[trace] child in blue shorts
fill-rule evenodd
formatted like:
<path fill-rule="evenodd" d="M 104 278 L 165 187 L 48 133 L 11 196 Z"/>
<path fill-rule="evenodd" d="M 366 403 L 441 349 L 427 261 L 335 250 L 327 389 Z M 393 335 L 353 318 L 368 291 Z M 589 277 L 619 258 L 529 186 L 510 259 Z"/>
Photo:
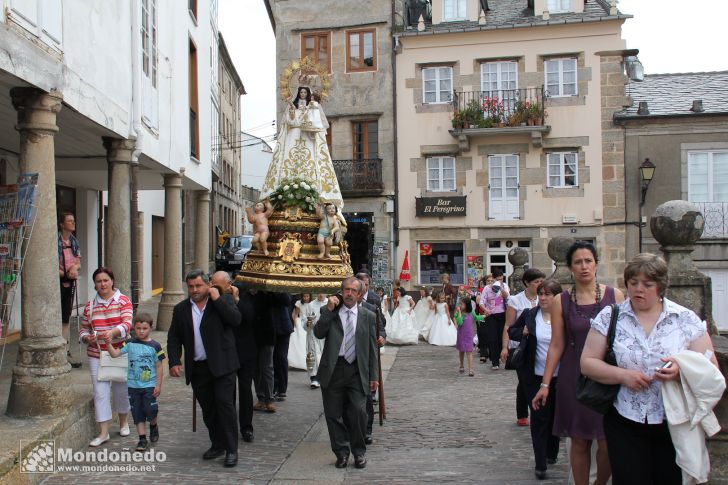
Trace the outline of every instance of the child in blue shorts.
<path fill-rule="evenodd" d="M 160 344 L 150 337 L 151 330 L 153 323 L 153 317 L 146 313 L 139 313 L 134 319 L 133 325 L 134 337 L 126 342 L 120 350 L 108 345 L 109 354 L 113 357 L 117 357 L 124 353 L 128 354 L 128 372 L 127 381 L 131 412 L 140 438 L 135 451 L 146 451 L 149 446 L 147 439 L 145 422 L 150 421 L 150 442 L 155 443 L 159 437 L 157 421 L 158 407 L 156 399 L 161 392 L 163 373 L 162 361 L 165 357 L 164 352 Z"/>

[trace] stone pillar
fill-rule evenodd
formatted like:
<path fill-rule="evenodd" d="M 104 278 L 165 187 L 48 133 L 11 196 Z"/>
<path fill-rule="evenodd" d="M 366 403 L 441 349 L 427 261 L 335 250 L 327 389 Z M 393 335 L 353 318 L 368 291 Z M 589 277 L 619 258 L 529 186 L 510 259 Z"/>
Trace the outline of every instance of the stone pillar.
<path fill-rule="evenodd" d="M 508 285 L 511 291 L 512 296 L 525 290 L 525 286 L 523 283 L 524 266 L 528 261 L 528 252 L 524 249 L 520 247 L 515 247 L 509 251 L 508 258 L 513 267 L 513 271 L 508 280 Z"/>
<path fill-rule="evenodd" d="M 13 105 L 19 114 L 16 128 L 20 133 L 20 173 L 38 173 L 35 226 L 26 254 L 22 275 L 22 329 L 16 365 L 13 370 L 7 408 L 7 415 L 22 417 L 61 414 L 68 410 L 72 401 L 72 388 L 69 377 L 70 367 L 67 361 L 64 340 L 61 334 L 61 308 L 58 281 L 58 257 L 57 248 L 55 156 L 54 151 L 54 135 L 58 130 L 56 117 L 62 106 L 62 96 L 56 90 L 49 93 L 33 88 L 17 87 L 10 90 Z"/>
<path fill-rule="evenodd" d="M 168 174 L 164 176 L 165 202 L 164 238 L 165 248 L 164 271 L 164 288 L 158 308 L 157 330 L 167 331 L 171 323 L 173 307 L 183 299 L 186 294 L 183 290 L 182 259 L 182 207 L 181 202 L 182 176 L 178 174 Z"/>
<path fill-rule="evenodd" d="M 209 272 L 210 250 L 210 192 L 206 190 L 197 191 L 196 212 L 195 243 L 194 253 L 195 255 L 194 261 L 195 269 L 201 269 L 206 272 Z"/>
<path fill-rule="evenodd" d="M 115 277 L 115 286 L 125 295 L 131 298 L 131 212 L 130 165 L 133 151 L 135 147 L 135 141 L 127 139 L 116 139 L 104 137 L 103 144 L 107 151 L 107 156 L 109 176 L 107 221 L 105 227 L 105 265 L 113 270 Z"/>
<path fill-rule="evenodd" d="M 550 278 L 554 279 L 560 283 L 564 290 L 570 289 L 573 284 L 573 278 L 571 272 L 566 263 L 566 255 L 569 248 L 576 240 L 570 237 L 553 237 L 548 244 L 547 251 L 550 258 L 554 261 L 555 269 Z"/>
<path fill-rule="evenodd" d="M 713 336 L 719 333 L 712 317 L 712 295 L 710 278 L 703 274 L 695 267 L 692 257 L 695 242 L 699 240 L 702 234 L 704 225 L 704 219 L 698 208 L 690 202 L 679 200 L 672 200 L 659 205 L 650 219 L 650 228 L 654 238 L 660 243 L 660 249 L 663 253 L 668 266 L 669 276 L 669 287 L 667 291 L 668 298 L 696 312 L 700 318 L 708 322 L 708 329 Z"/>

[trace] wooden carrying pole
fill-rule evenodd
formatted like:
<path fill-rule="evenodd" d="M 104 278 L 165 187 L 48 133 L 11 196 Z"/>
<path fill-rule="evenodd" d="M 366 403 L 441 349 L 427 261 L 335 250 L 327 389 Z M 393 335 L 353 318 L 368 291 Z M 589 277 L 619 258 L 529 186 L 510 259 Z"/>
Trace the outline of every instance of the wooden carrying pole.
<path fill-rule="evenodd" d="M 383 379 L 381 361 L 381 351 L 379 346 L 378 341 L 380 337 L 379 326 L 379 313 L 377 313 L 376 331 L 377 343 L 378 374 L 378 382 L 379 398 L 378 402 L 379 414 L 379 422 L 380 426 L 383 426 L 383 421 L 386 417 L 386 410 L 383 386 Z"/>
<path fill-rule="evenodd" d="M 194 392 L 193 390 L 192 401 L 192 432 L 196 432 L 197 425 L 196 414 L 196 397 Z"/>

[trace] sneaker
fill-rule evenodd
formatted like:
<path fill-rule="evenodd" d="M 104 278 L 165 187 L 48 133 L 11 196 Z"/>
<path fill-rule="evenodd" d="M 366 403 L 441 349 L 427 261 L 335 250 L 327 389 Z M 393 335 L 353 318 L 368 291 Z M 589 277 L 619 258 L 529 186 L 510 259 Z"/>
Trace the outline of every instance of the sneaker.
<path fill-rule="evenodd" d="M 277 410 L 276 406 L 272 403 L 269 403 L 264 405 L 265 407 L 265 411 L 269 413 L 275 413 Z"/>
<path fill-rule="evenodd" d="M 311 388 L 313 389 L 317 389 L 321 387 L 321 385 L 318 380 L 315 380 L 311 382 Z"/>
<path fill-rule="evenodd" d="M 523 427 L 530 425 L 529 424 L 529 422 L 528 418 L 521 418 L 517 419 L 517 425 Z"/>
<path fill-rule="evenodd" d="M 157 442 L 159 438 L 159 434 L 158 427 L 157 425 L 153 426 L 150 426 L 150 441 L 153 443 Z"/>
<path fill-rule="evenodd" d="M 285 393 L 277 393 L 273 396 L 276 401 L 285 401 L 286 397 L 287 397 Z"/>
<path fill-rule="evenodd" d="M 149 446 L 148 440 L 144 439 L 140 439 L 137 444 L 135 450 L 139 452 L 143 452 L 147 450 Z"/>
<path fill-rule="evenodd" d="M 493 365 L 491 368 L 491 370 L 495 371 L 500 370 L 500 366 L 498 365 Z"/>
<path fill-rule="evenodd" d="M 82 366 L 82 362 L 74 360 L 70 352 L 71 351 L 67 352 L 67 360 L 69 364 L 72 368 L 79 368 Z"/>
<path fill-rule="evenodd" d="M 122 437 L 126 437 L 130 435 L 130 429 L 128 424 L 123 427 L 121 427 L 119 432 Z"/>

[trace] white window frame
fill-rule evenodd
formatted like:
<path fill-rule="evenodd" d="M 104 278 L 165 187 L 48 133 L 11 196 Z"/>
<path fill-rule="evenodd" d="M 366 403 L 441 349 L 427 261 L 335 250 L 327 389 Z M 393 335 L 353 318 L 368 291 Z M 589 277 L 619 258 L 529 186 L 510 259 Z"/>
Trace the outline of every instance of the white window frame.
<path fill-rule="evenodd" d="M 545 6 L 549 13 L 559 13 L 570 12 L 572 11 L 571 0 L 545 0 Z"/>
<path fill-rule="evenodd" d="M 576 57 L 567 57 L 563 58 L 550 58 L 544 59 L 544 85 L 547 91 L 549 97 L 569 97 L 578 95 L 578 63 Z M 548 68 L 551 62 L 557 62 L 557 70 L 553 72 L 558 74 L 558 91 L 554 92 L 550 87 L 548 80 L 549 73 L 553 73 Z M 574 81 L 569 83 L 574 85 L 574 90 L 573 94 L 564 94 L 565 89 L 564 74 L 567 72 L 574 72 Z M 571 61 L 574 65 L 573 69 L 565 69 L 565 61 Z"/>
<path fill-rule="evenodd" d="M 443 13 L 442 18 L 443 22 L 467 20 L 467 6 L 468 0 L 443 0 Z"/>
<path fill-rule="evenodd" d="M 63 0 L 57 0 L 50 1 L 44 0 L 10 0 L 7 12 L 7 18 L 23 28 L 47 45 L 62 53 L 63 41 Z"/>
<path fill-rule="evenodd" d="M 422 69 L 422 80 L 423 96 L 422 100 L 423 104 L 442 104 L 451 103 L 453 98 L 453 69 L 449 66 L 440 66 L 436 67 L 428 67 Z M 427 72 L 434 72 L 435 90 L 428 90 L 426 86 L 426 81 L 433 81 L 433 79 L 427 79 Z M 427 93 L 435 93 L 435 101 L 427 101 L 426 99 Z M 447 81 L 449 81 L 449 89 L 445 88 L 443 90 L 443 84 Z M 449 75 L 449 77 L 442 76 L 446 71 Z M 443 93 L 448 98 L 443 100 Z"/>
<path fill-rule="evenodd" d="M 427 192 L 456 192 L 456 162 L 454 157 L 446 157 L 431 157 L 426 159 L 427 179 Z M 445 170 L 452 170 L 452 177 L 445 177 Z M 431 170 L 438 170 L 437 177 L 431 177 Z M 446 182 L 448 182 L 452 180 L 452 188 L 446 188 Z"/>
<path fill-rule="evenodd" d="M 551 152 L 547 153 L 547 187 L 560 188 L 574 188 L 579 186 L 578 167 L 578 153 L 573 151 L 566 151 L 562 152 Z M 566 177 L 572 175 L 574 176 L 574 184 L 566 184 Z M 567 166 L 573 166 L 574 174 L 567 174 Z M 551 167 L 558 167 L 558 173 L 551 173 Z M 558 177 L 558 183 L 556 184 L 552 183 L 552 177 Z M 573 163 L 567 161 L 567 157 L 573 156 Z"/>
<path fill-rule="evenodd" d="M 692 202 L 728 202 L 728 200 L 715 200 L 715 192 L 714 190 L 716 183 L 714 179 L 714 156 L 717 154 L 728 155 L 728 150 L 690 150 L 687 155 L 688 177 L 688 200 Z M 706 198 L 710 200 L 694 200 L 695 196 L 691 189 L 691 184 L 690 182 L 694 177 L 693 173 L 695 169 L 692 158 L 697 155 L 708 155 L 707 166 L 707 196 Z"/>
<path fill-rule="evenodd" d="M 488 165 L 489 211 L 488 218 L 491 220 L 512 220 L 521 218 L 520 211 L 520 156 L 517 154 L 494 154 L 488 156 Z M 509 162 L 515 162 L 515 175 L 508 175 Z M 515 190 L 515 197 L 508 197 L 508 189 Z M 494 196 L 494 190 L 501 190 L 501 196 Z M 499 168 L 501 172 L 499 176 L 495 174 L 495 168 Z M 498 180 L 498 187 L 493 183 Z M 497 211 L 496 207 L 500 207 L 500 212 Z"/>
<path fill-rule="evenodd" d="M 480 71 L 481 75 L 481 93 L 485 96 L 491 97 L 496 97 L 503 103 L 506 108 L 508 113 L 512 112 L 518 97 L 518 66 L 516 61 L 498 61 L 481 63 Z M 490 89 L 493 80 L 491 78 L 487 84 L 485 79 L 493 75 L 495 76 L 496 89 Z M 487 69 L 494 66 L 496 67 L 495 72 L 491 72 Z"/>

